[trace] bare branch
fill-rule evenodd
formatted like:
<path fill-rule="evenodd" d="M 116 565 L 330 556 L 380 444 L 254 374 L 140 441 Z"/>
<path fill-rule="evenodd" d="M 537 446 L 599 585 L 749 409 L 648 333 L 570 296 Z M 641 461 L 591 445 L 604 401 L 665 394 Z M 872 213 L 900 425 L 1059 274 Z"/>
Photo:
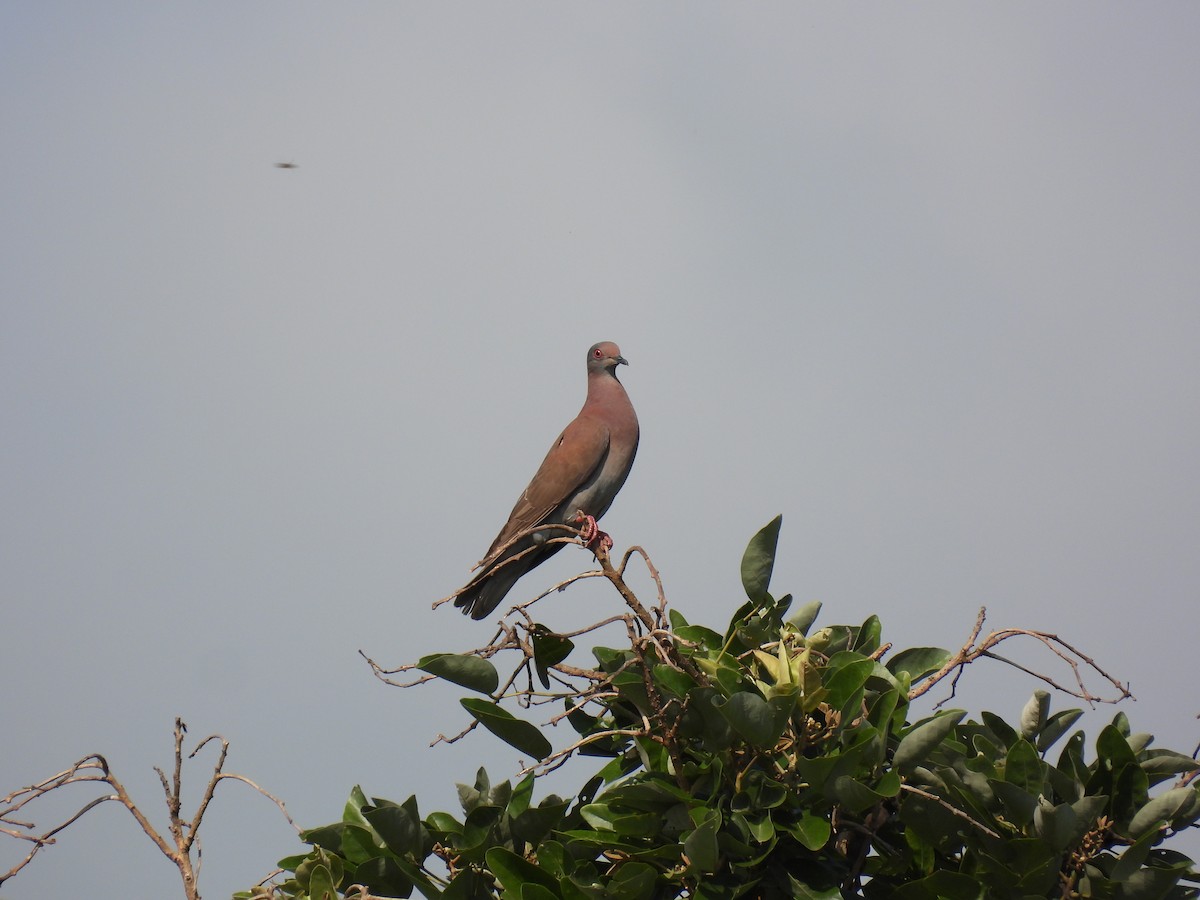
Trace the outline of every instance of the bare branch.
<path fill-rule="evenodd" d="M 524 539 L 534 535 L 553 530 L 566 532 L 567 536 L 540 541 L 503 560 L 496 565 L 485 569 L 453 593 L 436 601 L 432 605 L 433 610 L 457 597 L 478 578 L 485 574 L 490 574 L 516 562 L 525 556 L 552 544 L 579 543 L 582 535 L 581 529 L 570 525 L 554 523 L 543 523 L 524 529 L 492 553 L 489 558 L 498 559 L 508 550 Z M 473 568 L 479 568 L 485 564 L 485 559 Z"/>
<path fill-rule="evenodd" d="M 189 755 L 188 759 L 193 759 L 208 742 L 215 740 L 219 741 L 221 745 L 219 756 L 212 775 L 200 803 L 188 828 L 188 832 L 181 847 L 184 852 L 188 851 L 196 838 L 200 824 L 214 794 L 217 783 L 221 780 L 222 771 L 229 749 L 229 741 L 217 735 L 211 735 L 200 742 L 194 751 Z"/>
<path fill-rule="evenodd" d="M 951 694 L 936 705 L 940 706 L 955 695 L 958 681 L 965 667 L 981 657 L 991 658 L 1020 670 L 1056 689 L 1090 704 L 1101 703 L 1115 703 L 1134 697 L 1127 687 L 1098 665 L 1095 660 L 1055 634 L 1027 629 L 1010 628 L 992 632 L 980 641 L 979 636 L 986 617 L 986 608 L 981 608 L 969 637 L 960 649 L 937 671 L 909 691 L 909 700 L 914 699 L 926 693 L 946 677 L 951 676 Z M 1022 636 L 1032 638 L 1070 667 L 1076 684 L 1075 688 L 1066 687 L 1049 675 L 1037 671 L 994 652 L 994 648 L 1004 642 Z M 1109 682 L 1118 692 L 1118 696 L 1107 698 L 1093 693 L 1087 687 L 1082 674 L 1083 665 Z"/>
<path fill-rule="evenodd" d="M 17 874 L 44 848 L 56 842 L 56 835 L 93 809 L 107 802 L 116 802 L 124 806 L 150 840 L 178 868 L 187 900 L 199 900 L 197 883 L 201 854 L 199 829 L 218 782 L 224 779 L 233 779 L 245 783 L 275 803 L 292 826 L 296 827 L 282 802 L 246 777 L 222 772 L 229 748 L 228 741 L 216 735 L 204 739 L 188 757 L 192 758 L 211 741 L 220 741 L 222 748 L 201 802 L 189 822 L 180 816 L 183 782 L 183 758 L 182 743 L 187 729 L 182 719 L 176 718 L 174 732 L 174 764 L 170 778 L 161 768 L 156 767 L 168 809 L 170 833 L 175 846 L 156 829 L 110 769 L 104 757 L 98 754 L 87 755 L 68 768 L 42 781 L 9 794 L 0 803 L 0 833 L 33 844 L 28 855 L 0 877 L 0 884 Z M 14 817 L 27 805 L 51 793 L 77 784 L 103 784 L 112 791 L 89 800 L 62 822 L 40 833 L 33 822 Z"/>
<path fill-rule="evenodd" d="M 300 834 L 303 830 L 290 816 L 283 801 L 264 789 L 255 782 L 244 776 L 233 773 L 221 773 L 216 780 L 235 780 L 244 783 L 260 794 L 274 803 L 291 826 Z"/>

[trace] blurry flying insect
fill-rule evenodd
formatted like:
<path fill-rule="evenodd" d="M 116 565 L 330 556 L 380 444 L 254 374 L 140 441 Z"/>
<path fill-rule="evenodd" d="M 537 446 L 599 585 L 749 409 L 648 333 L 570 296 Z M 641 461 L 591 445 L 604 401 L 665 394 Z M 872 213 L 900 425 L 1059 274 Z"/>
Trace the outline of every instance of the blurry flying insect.
<path fill-rule="evenodd" d="M 285 169 L 295 169 L 299 166 L 293 162 L 279 162 L 274 164 L 274 168 Z"/>

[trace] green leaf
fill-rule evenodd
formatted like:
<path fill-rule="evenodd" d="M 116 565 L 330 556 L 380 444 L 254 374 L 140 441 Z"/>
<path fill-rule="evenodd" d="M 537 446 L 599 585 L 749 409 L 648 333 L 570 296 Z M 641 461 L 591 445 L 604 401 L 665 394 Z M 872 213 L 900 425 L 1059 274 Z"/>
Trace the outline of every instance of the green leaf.
<path fill-rule="evenodd" d="M 461 783 L 457 784 L 457 791 L 460 803 L 465 813 L 470 813 L 476 806 L 487 801 L 487 797 L 490 791 L 490 780 L 485 768 L 481 766 L 476 773 L 476 780 L 474 786 L 469 786 Z"/>
<path fill-rule="evenodd" d="M 882 733 L 887 734 L 891 732 L 893 725 L 893 718 L 900 699 L 900 692 L 894 688 L 878 695 L 870 706 L 868 714 L 868 721 Z"/>
<path fill-rule="evenodd" d="M 463 824 L 459 822 L 450 814 L 442 812 L 434 812 L 429 815 L 426 820 L 427 827 L 439 835 L 439 839 L 463 834 Z"/>
<path fill-rule="evenodd" d="M 711 821 L 706 821 L 691 832 L 684 842 L 684 852 L 691 864 L 691 868 L 700 872 L 715 872 L 719 862 L 719 852 L 716 829 Z"/>
<path fill-rule="evenodd" d="M 1186 809 L 1194 802 L 1197 795 L 1196 789 L 1191 787 L 1180 787 L 1169 790 L 1152 799 L 1138 810 L 1129 823 L 1128 832 L 1131 837 L 1140 837 L 1146 832 L 1164 822 L 1170 823 L 1180 812 Z"/>
<path fill-rule="evenodd" d="M 829 821 L 806 811 L 799 821 L 786 828 L 798 842 L 808 850 L 816 852 L 826 845 L 831 835 L 832 829 Z"/>
<path fill-rule="evenodd" d="M 537 727 L 526 721 L 517 718 L 496 704 L 474 698 L 462 698 L 459 703 L 488 730 L 503 741 L 513 747 L 538 759 L 542 759 L 549 755 L 553 746 Z"/>
<path fill-rule="evenodd" d="M 869 655 L 875 652 L 880 646 L 882 627 L 880 619 L 875 615 L 870 615 L 858 629 L 852 649 L 860 654 Z"/>
<path fill-rule="evenodd" d="M 909 898 L 937 898 L 937 900 L 977 900 L 981 895 L 981 885 L 975 878 L 961 873 L 948 870 L 939 870 L 926 877 L 909 883 L 895 892 L 893 896 L 902 900 Z"/>
<path fill-rule="evenodd" d="M 310 900 L 338 900 L 335 883 L 330 869 L 323 865 L 318 865 L 313 867 L 309 874 L 307 889 L 307 893 Z"/>
<path fill-rule="evenodd" d="M 370 859 L 379 856 L 383 850 L 381 842 L 377 840 L 375 831 L 366 824 L 360 825 L 345 822 L 340 853 L 349 862 L 355 865 L 360 865 Z"/>
<path fill-rule="evenodd" d="M 608 887 L 609 895 L 622 900 L 649 900 L 654 894 L 657 877 L 656 870 L 648 863 L 633 861 L 622 864 L 613 877 Z"/>
<path fill-rule="evenodd" d="M 828 692 L 827 702 L 836 709 L 843 707 L 866 683 L 868 679 L 875 670 L 876 662 L 871 659 L 861 657 L 858 653 L 844 653 L 836 654 L 829 664 L 829 668 L 834 670 L 827 680 L 825 685 Z"/>
<path fill-rule="evenodd" d="M 1100 733 L 1097 738 L 1097 755 L 1110 771 L 1116 772 L 1128 765 L 1133 765 L 1138 762 L 1126 738 L 1126 734 L 1116 725 L 1107 725 Z"/>
<path fill-rule="evenodd" d="M 483 862 L 484 854 L 501 840 L 497 833 L 503 810 L 488 806 L 479 806 L 467 816 L 462 837 L 454 846 L 466 862 Z"/>
<path fill-rule="evenodd" d="M 782 518 L 780 514 L 759 531 L 749 542 L 741 563 L 741 579 L 748 598 L 756 604 L 764 602 L 773 568 Z"/>
<path fill-rule="evenodd" d="M 442 895 L 442 900 L 477 900 L 477 898 L 492 897 L 494 893 L 494 884 L 492 876 L 472 867 L 461 870 L 453 879 Z"/>
<path fill-rule="evenodd" d="M 362 864 L 354 873 L 354 880 L 369 888 L 371 894 L 389 897 L 398 897 L 402 898 L 410 896 L 413 888 L 413 881 L 398 862 L 390 858 L 378 857 Z M 423 894 L 426 887 L 431 887 L 427 881 L 422 886 Z"/>
<path fill-rule="evenodd" d="M 1156 830 L 1151 829 L 1123 852 L 1110 874 L 1113 881 L 1120 882 L 1126 881 L 1141 869 L 1158 837 Z"/>
<path fill-rule="evenodd" d="M 594 828 L 601 831 L 610 831 L 627 838 L 642 838 L 651 836 L 661 828 L 662 819 L 654 813 L 634 813 L 626 809 L 602 801 L 584 806 L 580 811 L 583 818 Z"/>
<path fill-rule="evenodd" d="M 1191 757 L 1174 751 L 1163 749 L 1147 750 L 1140 763 L 1143 770 L 1148 774 L 1168 776 L 1189 772 L 1200 768 L 1200 762 Z"/>
<path fill-rule="evenodd" d="M 718 633 L 706 627 L 697 625 L 686 625 L 676 629 L 675 633 L 680 639 L 694 644 L 698 644 L 701 648 L 709 650 L 720 650 L 724 643 L 724 637 Z"/>
<path fill-rule="evenodd" d="M 886 800 L 887 796 L 878 792 L 859 781 L 849 776 L 840 776 L 835 781 L 833 786 L 835 795 L 842 805 L 852 813 L 858 814 Z"/>
<path fill-rule="evenodd" d="M 421 825 L 408 811 L 398 806 L 386 806 L 364 810 L 365 817 L 375 831 L 383 840 L 391 851 L 400 856 L 419 856 L 422 845 Z"/>
<path fill-rule="evenodd" d="M 561 878 L 569 874 L 569 870 L 567 866 L 567 859 L 563 845 L 556 840 L 546 840 L 538 843 L 537 848 L 537 864 L 552 877 Z"/>
<path fill-rule="evenodd" d="M 1090 824 L 1095 822 L 1104 812 L 1108 804 L 1108 797 L 1094 795 L 1092 796 L 1085 796 L 1070 804 L 1075 813 L 1081 821 Z"/>
<path fill-rule="evenodd" d="M 1049 718 L 1038 733 L 1036 745 L 1039 753 L 1044 753 L 1059 740 L 1082 715 L 1082 710 L 1072 709 L 1058 712 Z"/>
<path fill-rule="evenodd" d="M 984 711 L 980 713 L 981 722 L 989 729 L 1003 747 L 1011 746 L 1019 737 L 1016 731 L 1003 719 L 991 712 Z"/>
<path fill-rule="evenodd" d="M 1005 762 L 1004 780 L 1035 796 L 1042 793 L 1044 781 L 1043 763 L 1033 745 L 1024 739 L 1016 741 L 1010 749 Z"/>
<path fill-rule="evenodd" d="M 340 858 L 318 849 L 297 866 L 295 872 L 297 881 L 307 892 L 310 900 L 337 900 L 335 888 L 343 875 L 343 864 Z"/>
<path fill-rule="evenodd" d="M 347 823 L 366 824 L 366 821 L 361 812 L 362 808 L 368 804 L 367 798 L 359 785 L 355 785 L 343 809 L 342 821 Z"/>
<path fill-rule="evenodd" d="M 494 847 L 486 852 L 486 864 L 505 890 L 519 895 L 523 884 L 537 884 L 550 891 L 554 896 L 558 896 L 558 882 L 538 866 L 507 849 L 502 847 Z"/>
<path fill-rule="evenodd" d="M 1056 806 L 1048 801 L 1040 800 L 1034 815 L 1034 826 L 1036 834 L 1056 851 L 1062 851 L 1080 838 L 1086 831 L 1089 823 L 1081 822 L 1071 807 L 1066 804 Z"/>
<path fill-rule="evenodd" d="M 799 609 L 792 617 L 788 619 L 788 624 L 800 633 L 806 635 L 818 616 L 822 606 L 821 601 L 812 601 Z"/>
<path fill-rule="evenodd" d="M 305 842 L 336 853 L 340 852 L 343 832 L 346 825 L 340 822 L 300 832 L 300 837 Z"/>
<path fill-rule="evenodd" d="M 839 888 L 833 887 L 822 889 L 812 887 L 799 881 L 789 873 L 788 878 L 790 884 L 791 896 L 795 900 L 841 900 L 844 896 Z"/>
<path fill-rule="evenodd" d="M 542 685 L 546 688 L 550 686 L 548 670 L 568 657 L 574 648 L 573 642 L 566 638 L 551 632 L 543 626 L 539 625 L 533 628 L 533 645 L 535 666 Z"/>
<path fill-rule="evenodd" d="M 669 665 L 655 665 L 652 669 L 652 676 L 657 686 L 675 697 L 682 698 L 686 696 L 690 690 L 696 686 L 696 680 L 686 673 Z"/>
<path fill-rule="evenodd" d="M 1018 827 L 1023 827 L 1032 822 L 1038 803 L 1038 794 L 1031 794 L 1018 785 L 1004 781 L 992 779 L 989 783 L 995 797 L 999 799 L 1004 808 L 1006 819 Z"/>
<path fill-rule="evenodd" d="M 532 772 L 521 779 L 513 789 L 510 797 L 506 805 L 506 813 L 511 817 L 516 817 L 528 809 L 531 803 L 535 779 Z"/>
<path fill-rule="evenodd" d="M 1020 718 L 1020 725 L 1022 736 L 1027 739 L 1032 740 L 1039 732 L 1046 720 L 1050 701 L 1050 694 L 1046 691 L 1038 689 L 1034 693 L 1023 709 Z"/>
<path fill-rule="evenodd" d="M 950 735 L 954 728 L 966 715 L 966 710 L 947 710 L 934 718 L 916 726 L 903 737 L 897 747 L 894 758 L 894 766 L 903 774 L 909 774 L 918 766 L 924 764 L 932 752 Z"/>
<path fill-rule="evenodd" d="M 768 703 L 758 694 L 748 691 L 740 691 L 724 702 L 717 702 L 716 707 L 734 729 L 749 743 L 757 747 L 763 747 L 773 743 L 777 735 L 773 734 L 775 719 L 774 711 Z"/>
<path fill-rule="evenodd" d="M 931 647 L 917 647 L 900 651 L 886 663 L 886 668 L 895 675 L 907 673 L 912 683 L 939 670 L 950 658 L 951 654 L 944 649 Z"/>
<path fill-rule="evenodd" d="M 461 654 L 440 653 L 422 657 L 417 664 L 419 669 L 448 681 L 481 693 L 489 694 L 496 690 L 499 682 L 497 671 L 490 661 L 474 656 Z"/>

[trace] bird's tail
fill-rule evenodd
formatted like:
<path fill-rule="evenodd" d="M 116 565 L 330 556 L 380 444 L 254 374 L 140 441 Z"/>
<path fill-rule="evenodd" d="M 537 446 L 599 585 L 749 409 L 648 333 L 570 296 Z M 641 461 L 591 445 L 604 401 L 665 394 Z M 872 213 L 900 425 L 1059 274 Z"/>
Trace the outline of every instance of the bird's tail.
<path fill-rule="evenodd" d="M 497 567 L 481 573 L 459 593 L 454 602 L 455 606 L 476 620 L 482 619 L 488 616 L 498 607 L 515 583 L 528 568 L 522 564 L 525 560 L 519 560 Z"/>

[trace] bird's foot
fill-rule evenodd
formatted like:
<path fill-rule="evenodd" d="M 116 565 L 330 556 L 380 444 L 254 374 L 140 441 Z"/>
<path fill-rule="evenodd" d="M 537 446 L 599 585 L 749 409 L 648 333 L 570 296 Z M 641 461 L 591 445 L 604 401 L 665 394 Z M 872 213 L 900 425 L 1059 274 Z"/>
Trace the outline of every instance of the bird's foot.
<path fill-rule="evenodd" d="M 606 553 L 613 547 L 613 541 L 608 534 L 600 530 L 594 517 L 579 511 L 576 516 L 576 521 L 581 523 L 582 539 L 584 546 L 596 553 L 602 551 Z"/>

